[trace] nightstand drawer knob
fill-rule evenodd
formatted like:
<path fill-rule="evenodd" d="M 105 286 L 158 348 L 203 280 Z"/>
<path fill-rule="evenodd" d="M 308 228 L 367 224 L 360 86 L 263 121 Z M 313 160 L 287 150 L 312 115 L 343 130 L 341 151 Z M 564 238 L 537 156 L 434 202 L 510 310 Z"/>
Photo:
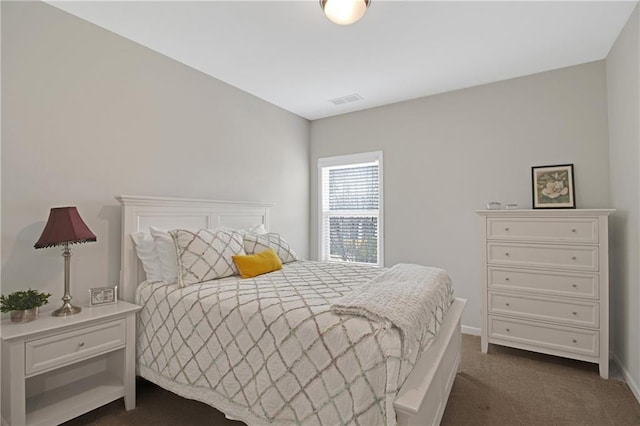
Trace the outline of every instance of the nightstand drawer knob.
<path fill-rule="evenodd" d="M 85 342 L 79 342 L 78 345 L 78 347 L 83 347 L 85 344 Z"/>
<path fill-rule="evenodd" d="M 509 281 L 510 280 L 508 276 L 507 278 L 506 276 L 505 281 Z"/>
<path fill-rule="evenodd" d="M 577 231 L 574 227 L 572 230 L 573 233 L 576 233 Z"/>
<path fill-rule="evenodd" d="M 575 339 L 572 340 L 573 343 L 577 343 L 577 340 Z"/>
<path fill-rule="evenodd" d="M 505 255 L 506 256 L 508 257 L 509 256 L 509 252 L 506 252 Z"/>
<path fill-rule="evenodd" d="M 574 316 L 577 315 L 577 312 L 572 312 L 572 313 Z"/>
<path fill-rule="evenodd" d="M 509 229 L 508 226 L 507 228 L 506 226 L 505 231 L 507 231 L 508 233 Z"/>
<path fill-rule="evenodd" d="M 576 256 L 572 256 L 572 260 L 576 260 L 578 258 Z"/>
<path fill-rule="evenodd" d="M 572 284 L 573 289 L 574 288 L 577 288 L 577 284 Z"/>
<path fill-rule="evenodd" d="M 510 332 L 510 329 L 508 328 L 506 328 L 506 332 Z"/>
<path fill-rule="evenodd" d="M 508 308 L 510 305 L 509 303 L 505 303 L 505 304 Z"/>

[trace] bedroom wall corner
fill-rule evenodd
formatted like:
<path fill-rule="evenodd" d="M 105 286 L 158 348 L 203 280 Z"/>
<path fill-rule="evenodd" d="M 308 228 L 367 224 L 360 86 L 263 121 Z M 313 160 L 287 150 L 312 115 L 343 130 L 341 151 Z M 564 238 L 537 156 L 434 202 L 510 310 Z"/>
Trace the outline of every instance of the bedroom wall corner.
<path fill-rule="evenodd" d="M 640 401 L 640 316 L 640 125 L 640 5 L 636 7 L 612 48 L 606 60 L 609 132 L 611 205 L 617 212 L 612 216 L 611 249 L 611 317 L 612 347 L 615 361 L 619 364 L 627 381 L 635 396 Z"/>
<path fill-rule="evenodd" d="M 308 257 L 309 237 L 309 121 L 149 49 L 42 2 L 2 2 L 2 87 L 1 226 L 2 292 L 8 292 L 29 287 L 52 293 L 50 309 L 57 307 L 63 291 L 63 263 L 60 250 L 53 248 L 34 251 L 33 245 L 41 233 L 51 207 L 74 204 L 92 231 L 97 235 L 97 242 L 75 246 L 71 263 L 71 293 L 78 304 L 88 303 L 88 288 L 117 285 L 119 279 L 121 208 L 115 196 L 124 194 L 275 203 L 270 216 L 272 231 L 282 233 L 301 256 Z"/>

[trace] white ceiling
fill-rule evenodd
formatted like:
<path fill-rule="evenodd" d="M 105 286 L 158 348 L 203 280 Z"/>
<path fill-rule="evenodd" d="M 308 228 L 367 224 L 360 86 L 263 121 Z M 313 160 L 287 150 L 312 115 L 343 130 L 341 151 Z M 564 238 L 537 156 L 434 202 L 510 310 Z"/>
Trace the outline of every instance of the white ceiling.
<path fill-rule="evenodd" d="M 365 17 L 354 25 L 345 27 L 334 24 L 325 18 L 316 0 L 290 1 L 237 1 L 177 1 L 105 2 L 91 1 L 49 2 L 57 7 L 132 40 L 294 113 L 311 120 L 434 94 L 597 60 L 605 58 L 638 1 L 561 1 L 539 2 L 505 1 L 489 2 L 373 0 Z M 363 100 L 336 106 L 328 100 L 357 93 Z"/>

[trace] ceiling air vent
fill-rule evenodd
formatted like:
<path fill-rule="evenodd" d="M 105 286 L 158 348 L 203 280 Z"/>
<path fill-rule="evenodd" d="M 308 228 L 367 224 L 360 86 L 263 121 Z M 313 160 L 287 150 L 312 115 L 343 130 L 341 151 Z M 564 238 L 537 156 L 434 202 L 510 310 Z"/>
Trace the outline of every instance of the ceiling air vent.
<path fill-rule="evenodd" d="M 363 100 L 363 99 L 360 95 L 356 94 L 350 94 L 352 95 L 347 95 L 342 97 L 336 98 L 330 100 L 328 101 L 332 103 L 336 106 L 354 102 Z"/>

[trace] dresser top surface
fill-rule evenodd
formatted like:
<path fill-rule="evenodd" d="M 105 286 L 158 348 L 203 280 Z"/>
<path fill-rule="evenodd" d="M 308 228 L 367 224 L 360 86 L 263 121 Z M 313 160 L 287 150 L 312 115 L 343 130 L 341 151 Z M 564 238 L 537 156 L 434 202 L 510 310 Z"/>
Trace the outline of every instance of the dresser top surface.
<path fill-rule="evenodd" d="M 495 210 L 476 210 L 475 213 L 480 216 L 509 217 L 582 217 L 588 217 L 607 216 L 612 214 L 617 210 L 613 209 L 515 209 L 511 210 L 503 209 L 499 209 Z"/>

